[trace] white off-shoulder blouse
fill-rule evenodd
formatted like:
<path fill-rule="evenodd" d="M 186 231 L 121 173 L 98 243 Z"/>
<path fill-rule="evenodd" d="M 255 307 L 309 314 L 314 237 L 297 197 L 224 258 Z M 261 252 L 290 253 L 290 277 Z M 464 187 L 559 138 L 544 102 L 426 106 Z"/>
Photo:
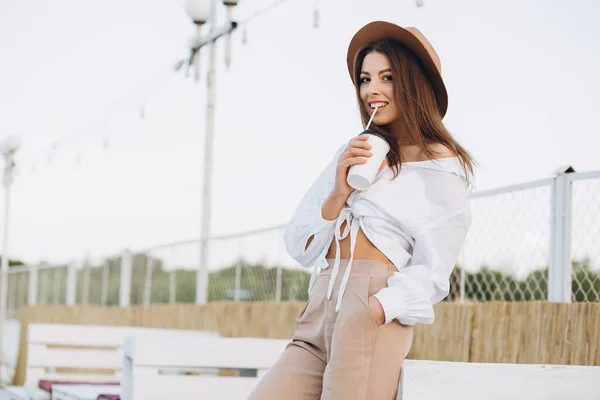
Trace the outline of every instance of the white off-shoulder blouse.
<path fill-rule="evenodd" d="M 387 165 L 380 169 L 371 187 L 364 191 L 353 191 L 337 219 L 332 221 L 322 218 L 322 206 L 333 188 L 337 161 L 346 144 L 337 151 L 334 158 L 308 190 L 284 230 L 284 243 L 291 257 L 304 267 L 314 267 L 308 295 L 320 270 L 330 267 L 325 257 L 332 242 L 336 241 L 336 254 L 327 294 L 330 299 L 340 263 L 339 241 L 350 235 L 351 243 L 351 255 L 337 297 L 336 312 L 340 307 L 351 267 L 357 234 L 361 227 L 366 237 L 396 266 L 397 272 L 389 278 L 387 286 L 374 295 L 384 308 L 386 324 L 397 318 L 401 324 L 412 325 L 418 323 L 431 324 L 434 320 L 433 305 L 446 297 L 449 291 L 449 277 L 456 263 L 471 222 L 468 187 L 465 173 L 457 157 L 402 163 L 399 175 L 393 180 L 393 170 Z M 340 228 L 345 220 L 347 223 L 342 233 Z M 313 239 L 307 248 L 307 241 L 314 235 Z"/>

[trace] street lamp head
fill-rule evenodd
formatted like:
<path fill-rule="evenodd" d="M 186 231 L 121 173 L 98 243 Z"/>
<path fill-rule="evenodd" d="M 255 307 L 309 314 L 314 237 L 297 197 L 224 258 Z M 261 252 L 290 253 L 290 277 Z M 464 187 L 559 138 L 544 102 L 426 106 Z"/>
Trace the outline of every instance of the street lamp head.
<path fill-rule="evenodd" d="M 204 24 L 210 18 L 211 14 L 211 0 L 185 0 L 185 11 L 195 24 Z"/>
<path fill-rule="evenodd" d="M 10 136 L 0 143 L 0 152 L 4 155 L 12 154 L 13 153 L 21 146 L 21 142 L 18 136 Z"/>
<path fill-rule="evenodd" d="M 226 6 L 237 6 L 239 2 L 239 0 L 223 0 L 223 4 Z"/>

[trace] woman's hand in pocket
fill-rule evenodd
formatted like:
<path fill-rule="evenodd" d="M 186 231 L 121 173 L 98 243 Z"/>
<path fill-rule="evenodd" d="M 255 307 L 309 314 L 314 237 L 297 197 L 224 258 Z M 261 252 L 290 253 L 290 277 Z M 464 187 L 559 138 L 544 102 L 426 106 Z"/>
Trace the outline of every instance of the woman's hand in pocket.
<path fill-rule="evenodd" d="M 371 295 L 368 299 L 368 305 L 371 313 L 378 325 L 383 325 L 385 322 L 385 313 L 381 304 L 376 297 L 372 296 Z"/>

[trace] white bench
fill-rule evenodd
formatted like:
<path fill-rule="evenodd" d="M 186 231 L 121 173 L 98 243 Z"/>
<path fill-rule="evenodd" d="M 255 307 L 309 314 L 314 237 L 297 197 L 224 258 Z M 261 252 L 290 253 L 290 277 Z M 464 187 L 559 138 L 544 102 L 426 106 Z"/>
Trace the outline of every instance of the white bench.
<path fill-rule="evenodd" d="M 65 324 L 39 324 L 33 323 L 28 326 L 26 372 L 26 381 L 23 387 L 10 386 L 0 391 L 0 399 L 5 400 L 50 400 L 50 394 L 38 388 L 39 380 L 110 383 L 119 384 L 123 367 L 123 344 L 127 337 L 142 335 L 177 341 L 180 338 L 195 338 L 209 336 L 217 337 L 219 332 L 126 327 L 118 326 L 71 325 Z M 65 369 L 72 372 L 63 372 Z"/>
<path fill-rule="evenodd" d="M 127 338 L 125 346 L 125 367 L 122 383 L 121 400 L 140 400 L 173 399 L 183 400 L 204 398 L 209 399 L 245 400 L 263 375 L 279 358 L 290 341 L 278 339 L 238 338 L 220 338 L 206 337 L 201 340 L 180 340 L 176 341 L 156 340 L 147 337 L 140 336 L 133 338 Z M 200 374 L 203 368 L 236 369 L 243 370 L 238 376 L 210 376 Z M 176 375 L 168 373 L 174 369 L 186 369 L 200 373 L 197 375 Z"/>
<path fill-rule="evenodd" d="M 439 399 L 454 400 L 494 400 L 498 399 L 529 400 L 600 399 L 600 367 L 525 364 L 485 363 L 451 362 L 418 360 L 405 360 L 397 400 L 435 400 Z"/>

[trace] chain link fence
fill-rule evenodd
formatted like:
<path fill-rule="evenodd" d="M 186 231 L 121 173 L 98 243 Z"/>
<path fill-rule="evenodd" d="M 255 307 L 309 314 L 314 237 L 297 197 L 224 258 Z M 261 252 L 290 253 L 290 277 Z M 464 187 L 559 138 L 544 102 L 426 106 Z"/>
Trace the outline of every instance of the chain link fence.
<path fill-rule="evenodd" d="M 465 245 L 450 279 L 449 301 L 488 300 L 522 301 L 551 299 L 552 287 L 567 288 L 568 297 L 556 301 L 600 301 L 600 172 L 580 174 L 571 173 L 548 179 L 473 194 L 471 201 L 473 220 Z M 22 304 L 74 304 L 129 305 L 182 302 L 191 303 L 196 302 L 196 281 L 200 252 L 200 240 L 193 240 L 158 246 L 133 253 L 126 252 L 109 257 L 61 265 L 23 266 L 11 267 L 8 276 L 8 316 L 15 319 Z M 297 265 L 285 251 L 282 238 L 283 225 L 255 231 L 218 237 L 209 238 L 208 301 L 271 301 L 306 300 L 311 271 Z M 567 262 L 561 264 L 555 246 L 564 248 Z M 564 190 L 564 208 L 559 204 L 560 190 Z M 551 273 L 552 269 L 568 271 L 565 275 Z M 564 186 L 556 185 L 557 179 L 564 179 L 568 184 Z"/>
<path fill-rule="evenodd" d="M 572 228 L 570 233 L 571 245 L 572 275 L 571 300 L 575 302 L 587 301 L 600 302 L 600 173 L 588 173 L 586 174 L 572 174 Z"/>
<path fill-rule="evenodd" d="M 296 265 L 286 252 L 282 240 L 283 226 L 277 226 L 253 232 L 212 238 L 208 245 L 208 301 L 273 301 L 306 300 L 310 276 L 309 271 Z M 186 302 L 196 302 L 196 272 L 201 249 L 199 240 L 152 248 L 138 255 L 145 259 L 146 266 L 138 272 L 134 272 L 134 282 L 143 283 L 141 290 L 146 292 L 143 303 Z M 132 303 L 138 303 L 132 296 Z"/>
<path fill-rule="evenodd" d="M 550 239 L 550 223 L 551 207 L 550 200 L 551 180 L 544 180 L 521 185 L 474 194 L 471 201 L 473 219 L 469 233 L 456 267 L 451 278 L 451 290 L 448 300 L 461 300 L 468 299 L 485 301 L 496 300 L 512 301 L 531 300 L 543 300 L 548 298 L 548 270 Z"/>

